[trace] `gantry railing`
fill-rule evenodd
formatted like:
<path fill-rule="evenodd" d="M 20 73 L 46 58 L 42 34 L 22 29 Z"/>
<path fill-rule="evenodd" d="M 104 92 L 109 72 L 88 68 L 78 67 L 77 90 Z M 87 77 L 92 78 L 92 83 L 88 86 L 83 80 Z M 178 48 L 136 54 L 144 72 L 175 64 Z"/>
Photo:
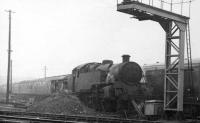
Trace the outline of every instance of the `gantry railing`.
<path fill-rule="evenodd" d="M 123 1 L 130 2 L 136 1 L 138 2 L 152 6 L 168 11 L 170 11 L 174 13 L 190 17 L 190 12 L 191 4 L 193 0 L 117 0 L 117 4 L 121 4 L 125 2 Z"/>

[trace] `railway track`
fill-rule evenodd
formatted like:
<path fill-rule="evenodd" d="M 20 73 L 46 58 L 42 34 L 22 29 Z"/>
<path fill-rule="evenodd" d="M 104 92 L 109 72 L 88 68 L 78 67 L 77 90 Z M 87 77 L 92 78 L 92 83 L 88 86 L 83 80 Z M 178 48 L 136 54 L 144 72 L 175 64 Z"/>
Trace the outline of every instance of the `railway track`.
<path fill-rule="evenodd" d="M 78 123 L 75 121 L 70 121 L 58 120 L 45 118 L 39 117 L 22 116 L 12 116 L 4 115 L 0 115 L 0 123 L 1 121 L 9 123 L 11 122 L 12 123 L 12 122 L 15 123 L 19 123 L 27 121 L 31 123 L 34 122 L 38 122 L 53 123 Z"/>
<path fill-rule="evenodd" d="M 144 120 L 132 119 L 128 119 L 112 117 L 93 116 L 83 115 L 68 115 L 52 114 L 30 113 L 22 112 L 4 111 L 0 111 L 0 122 L 9 123 L 172 123 L 172 121 L 154 121 Z M 200 121 L 198 120 L 189 120 L 185 121 L 173 121 L 173 123 L 200 123 Z"/>
<path fill-rule="evenodd" d="M 40 122 L 47 122 L 52 123 L 50 122 L 63 123 L 80 123 L 78 122 L 85 123 L 121 123 L 161 123 L 157 121 L 154 121 L 140 120 L 132 119 L 128 119 L 112 117 L 93 116 L 83 115 L 68 115 L 48 114 L 34 113 L 16 112 L 4 111 L 0 111 L 0 119 L 3 120 L 12 120 L 17 122 L 20 121 Z"/>

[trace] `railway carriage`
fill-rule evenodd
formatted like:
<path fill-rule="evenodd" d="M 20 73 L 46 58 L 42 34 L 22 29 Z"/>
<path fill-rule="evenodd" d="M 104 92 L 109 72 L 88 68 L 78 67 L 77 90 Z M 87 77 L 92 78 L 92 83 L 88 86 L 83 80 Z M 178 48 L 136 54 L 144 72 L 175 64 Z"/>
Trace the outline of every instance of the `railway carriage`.
<path fill-rule="evenodd" d="M 57 89 L 60 88 L 64 89 L 65 83 L 66 83 L 64 77 L 65 79 L 66 75 L 62 75 L 60 76 L 56 76 L 44 78 L 31 80 L 27 80 L 16 83 L 15 82 L 12 86 L 12 93 L 21 94 L 28 94 L 45 95 L 49 95 L 61 89 Z M 55 80 L 57 84 L 54 84 Z"/>

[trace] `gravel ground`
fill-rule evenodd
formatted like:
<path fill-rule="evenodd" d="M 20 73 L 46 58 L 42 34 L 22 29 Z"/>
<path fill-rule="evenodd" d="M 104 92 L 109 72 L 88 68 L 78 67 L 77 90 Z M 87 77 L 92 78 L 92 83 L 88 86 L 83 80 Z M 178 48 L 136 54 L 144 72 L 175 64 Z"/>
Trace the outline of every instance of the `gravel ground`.
<path fill-rule="evenodd" d="M 15 108 L 19 108 L 26 109 L 26 112 L 30 112 L 47 113 L 57 114 L 72 115 L 82 115 L 101 116 L 116 116 L 115 112 L 114 114 L 102 112 L 97 112 L 93 109 L 89 108 L 82 103 L 77 96 L 72 94 L 69 92 L 60 92 L 62 93 L 58 93 L 51 95 L 40 95 L 14 94 L 11 97 L 11 103 Z M 5 98 L 5 94 L 1 94 L 0 97 L 0 101 L 3 101 L 5 104 L 4 96 Z"/>

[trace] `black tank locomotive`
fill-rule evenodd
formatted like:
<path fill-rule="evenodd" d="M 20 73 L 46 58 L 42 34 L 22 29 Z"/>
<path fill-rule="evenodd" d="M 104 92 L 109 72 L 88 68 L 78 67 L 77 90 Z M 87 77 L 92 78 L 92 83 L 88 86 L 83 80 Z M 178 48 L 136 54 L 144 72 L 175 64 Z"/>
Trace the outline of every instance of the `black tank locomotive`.
<path fill-rule="evenodd" d="M 134 107 L 130 104 L 132 98 L 137 98 L 138 101 L 145 97 L 144 91 L 142 91 L 143 89 L 140 83 L 140 81 L 142 77 L 142 69 L 137 63 L 129 61 L 129 55 L 124 55 L 122 56 L 123 58 L 122 63 L 116 64 L 112 64 L 114 63 L 110 60 L 105 60 L 101 63 L 89 63 L 78 66 L 77 67 L 73 69 L 72 73 L 73 77 L 72 82 L 70 86 L 71 86 L 73 91 L 79 94 L 80 99 L 84 101 L 89 107 L 93 107 L 97 110 L 106 111 L 112 112 L 113 110 L 114 112 L 122 110 L 130 110 Z"/>

